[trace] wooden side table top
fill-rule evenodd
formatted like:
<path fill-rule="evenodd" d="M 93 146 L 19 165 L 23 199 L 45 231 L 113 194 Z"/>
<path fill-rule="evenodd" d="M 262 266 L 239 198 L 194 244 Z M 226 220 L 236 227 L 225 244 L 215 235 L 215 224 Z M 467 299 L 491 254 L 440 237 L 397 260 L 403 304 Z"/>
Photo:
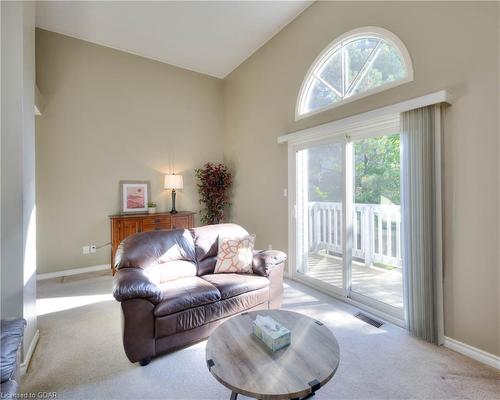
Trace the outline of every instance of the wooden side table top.
<path fill-rule="evenodd" d="M 208 339 L 206 350 L 207 366 L 214 377 L 222 384 L 234 392 L 231 398 L 236 398 L 236 393 L 264 400 L 291 399 L 305 397 L 330 380 L 336 372 L 340 359 L 339 346 L 332 332 L 320 322 L 301 314 L 282 310 L 263 310 L 245 313 L 230 319 L 217 328 Z M 291 331 L 291 345 L 273 353 L 269 351 L 261 341 L 252 334 L 252 323 L 258 314 L 269 316 L 286 327 Z"/>
<path fill-rule="evenodd" d="M 119 213 L 107 216 L 111 219 L 135 218 L 152 217 L 159 216 L 163 216 L 165 215 L 173 217 L 180 217 L 188 215 L 193 215 L 197 213 L 193 211 L 178 211 L 177 213 L 173 214 L 167 211 L 157 212 L 151 213 L 147 212 L 131 213 Z"/>

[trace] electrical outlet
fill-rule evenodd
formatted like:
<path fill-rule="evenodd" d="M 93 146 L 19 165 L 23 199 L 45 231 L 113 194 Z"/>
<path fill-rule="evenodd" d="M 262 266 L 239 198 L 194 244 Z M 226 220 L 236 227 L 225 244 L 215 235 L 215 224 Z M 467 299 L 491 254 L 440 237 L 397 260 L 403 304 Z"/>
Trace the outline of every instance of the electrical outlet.
<path fill-rule="evenodd" d="M 269 244 L 268 246 L 268 250 L 273 250 L 273 248 L 272 244 Z"/>
<path fill-rule="evenodd" d="M 90 253 L 96 253 L 97 249 L 96 245 L 90 245 Z"/>
<path fill-rule="evenodd" d="M 288 196 L 288 192 L 287 188 L 284 188 L 283 191 L 283 196 L 286 197 Z"/>
<path fill-rule="evenodd" d="M 90 252 L 90 247 L 88 246 L 83 246 L 82 249 L 84 255 L 89 254 Z"/>

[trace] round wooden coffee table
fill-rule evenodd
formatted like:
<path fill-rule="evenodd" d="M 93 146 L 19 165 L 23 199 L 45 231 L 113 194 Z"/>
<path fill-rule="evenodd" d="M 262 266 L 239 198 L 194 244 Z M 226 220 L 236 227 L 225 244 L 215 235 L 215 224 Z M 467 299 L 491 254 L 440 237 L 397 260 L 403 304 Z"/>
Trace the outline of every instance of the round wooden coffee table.
<path fill-rule="evenodd" d="M 340 356 L 338 343 L 332 332 L 319 321 L 298 313 L 281 310 L 263 310 L 240 314 L 230 319 L 217 328 L 208 339 L 206 350 L 206 359 L 209 370 L 218 381 L 232 391 L 230 400 L 235 400 L 239 394 L 265 400 L 296 399 L 310 396 L 332 378 L 338 368 Z M 258 314 L 269 316 L 286 327 L 291 331 L 291 345 L 273 353 L 266 349 L 265 345 L 252 334 L 252 323 Z"/>

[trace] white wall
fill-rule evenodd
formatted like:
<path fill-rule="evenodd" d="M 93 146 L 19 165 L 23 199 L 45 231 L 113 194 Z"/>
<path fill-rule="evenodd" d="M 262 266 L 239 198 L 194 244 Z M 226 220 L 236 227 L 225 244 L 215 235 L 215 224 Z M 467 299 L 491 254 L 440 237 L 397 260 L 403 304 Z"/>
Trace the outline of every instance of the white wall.
<path fill-rule="evenodd" d="M 25 354 L 36 332 L 36 269 L 35 152 L 34 117 L 35 52 L 34 19 L 34 4 L 30 2 L 1 2 L 1 219 L 1 318 L 24 317 L 28 323 L 25 333 L 24 350 Z"/>

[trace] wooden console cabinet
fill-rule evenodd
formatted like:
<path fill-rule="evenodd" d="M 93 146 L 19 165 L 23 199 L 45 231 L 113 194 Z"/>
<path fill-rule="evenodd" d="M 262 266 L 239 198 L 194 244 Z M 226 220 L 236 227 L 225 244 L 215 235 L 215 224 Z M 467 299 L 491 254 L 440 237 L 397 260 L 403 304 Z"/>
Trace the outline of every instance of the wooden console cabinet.
<path fill-rule="evenodd" d="M 189 212 L 185 211 L 174 214 L 167 212 L 151 214 L 125 214 L 113 215 L 109 217 L 111 222 L 111 267 L 113 274 L 115 273 L 114 264 L 115 253 L 121 241 L 127 237 L 136 233 L 157 230 L 185 229 L 194 227 L 194 212 Z"/>

